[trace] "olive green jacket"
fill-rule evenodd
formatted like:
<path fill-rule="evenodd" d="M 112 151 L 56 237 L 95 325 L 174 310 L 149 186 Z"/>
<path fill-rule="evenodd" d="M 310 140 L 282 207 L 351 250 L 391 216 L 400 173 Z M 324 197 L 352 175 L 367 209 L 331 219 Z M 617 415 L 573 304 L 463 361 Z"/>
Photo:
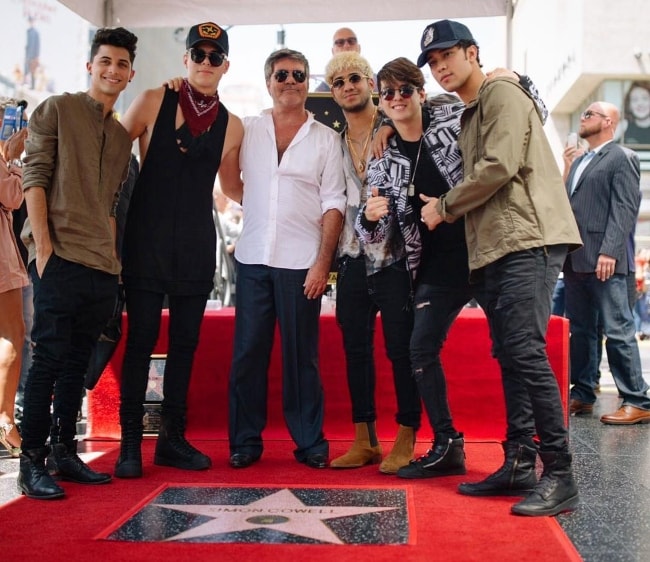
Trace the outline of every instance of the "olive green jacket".
<path fill-rule="evenodd" d="M 464 180 L 441 198 L 438 204 L 438 211 L 446 222 L 453 222 L 464 214 L 470 271 L 474 271 L 487 265 L 510 253 L 543 246 L 567 244 L 570 251 L 580 247 L 582 243 L 561 175 L 546 137 L 538 110 L 529 94 L 516 82 L 507 78 L 498 78 L 482 84 L 477 99 L 468 104 L 462 117 L 459 143 L 464 163 Z"/>

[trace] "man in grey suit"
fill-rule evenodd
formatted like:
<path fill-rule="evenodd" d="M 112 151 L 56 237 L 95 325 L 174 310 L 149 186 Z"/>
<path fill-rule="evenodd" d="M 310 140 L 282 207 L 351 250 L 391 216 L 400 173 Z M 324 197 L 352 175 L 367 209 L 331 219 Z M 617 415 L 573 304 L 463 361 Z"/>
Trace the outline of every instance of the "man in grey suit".
<path fill-rule="evenodd" d="M 601 423 L 627 425 L 650 422 L 650 399 L 647 395 L 648 386 L 643 377 L 632 312 L 629 305 L 626 278 L 634 266 L 633 256 L 629 256 L 626 244 L 636 224 L 640 202 L 640 163 L 636 153 L 612 142 L 620 116 L 617 108 L 608 102 L 593 102 L 582 115 L 579 135 L 589 143 L 589 151 L 573 162 L 567 178 L 567 188 L 584 246 L 568 256 L 564 268 L 566 314 L 570 321 L 571 398 L 570 410 L 573 415 L 592 413 L 596 396 L 594 391 L 598 368 L 598 322 L 600 317 L 604 329 L 609 366 L 622 399 L 622 406 L 615 412 L 601 416 Z"/>

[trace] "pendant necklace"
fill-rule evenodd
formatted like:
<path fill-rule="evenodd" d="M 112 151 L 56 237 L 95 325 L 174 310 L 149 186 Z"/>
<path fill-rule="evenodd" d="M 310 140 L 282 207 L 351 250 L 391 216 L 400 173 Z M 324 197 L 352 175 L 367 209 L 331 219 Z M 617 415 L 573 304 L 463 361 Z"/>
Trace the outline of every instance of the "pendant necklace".
<path fill-rule="evenodd" d="M 411 173 L 408 187 L 407 194 L 409 197 L 413 197 L 415 194 L 415 186 L 414 184 L 415 176 L 419 162 L 420 157 L 423 138 L 423 135 L 422 135 L 419 142 L 415 165 Z"/>
<path fill-rule="evenodd" d="M 361 157 L 355 150 L 353 141 L 350 139 L 349 132 L 349 127 L 346 131 L 346 140 L 355 168 L 360 175 L 366 170 L 366 159 L 367 149 L 371 138 L 377 110 L 376 107 L 371 121 L 369 129 L 361 150 Z"/>

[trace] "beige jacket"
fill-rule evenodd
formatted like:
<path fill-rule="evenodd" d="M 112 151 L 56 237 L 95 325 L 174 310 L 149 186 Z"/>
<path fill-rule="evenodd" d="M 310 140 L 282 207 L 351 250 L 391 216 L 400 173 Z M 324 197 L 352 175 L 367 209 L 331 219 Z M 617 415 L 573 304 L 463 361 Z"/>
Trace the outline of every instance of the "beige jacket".
<path fill-rule="evenodd" d="M 445 221 L 452 222 L 466 214 L 466 231 L 470 271 L 474 271 L 487 265 L 510 253 L 532 248 L 567 243 L 570 251 L 580 247 L 582 243 L 561 175 L 546 137 L 537 108 L 528 94 L 517 82 L 506 78 L 500 78 L 483 83 L 476 100 L 468 104 L 462 117 L 459 143 L 464 163 L 464 180 L 439 200 L 438 210 Z"/>

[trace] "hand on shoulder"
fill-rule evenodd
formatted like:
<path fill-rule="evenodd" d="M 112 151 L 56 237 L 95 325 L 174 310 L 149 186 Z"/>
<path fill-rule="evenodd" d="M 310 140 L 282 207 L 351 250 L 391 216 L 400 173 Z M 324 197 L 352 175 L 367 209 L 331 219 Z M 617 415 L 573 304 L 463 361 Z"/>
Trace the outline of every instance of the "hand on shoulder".
<path fill-rule="evenodd" d="M 486 77 L 488 80 L 492 80 L 496 78 L 508 78 L 514 80 L 518 82 L 520 77 L 513 71 L 502 67 L 498 67 L 486 73 Z"/>

